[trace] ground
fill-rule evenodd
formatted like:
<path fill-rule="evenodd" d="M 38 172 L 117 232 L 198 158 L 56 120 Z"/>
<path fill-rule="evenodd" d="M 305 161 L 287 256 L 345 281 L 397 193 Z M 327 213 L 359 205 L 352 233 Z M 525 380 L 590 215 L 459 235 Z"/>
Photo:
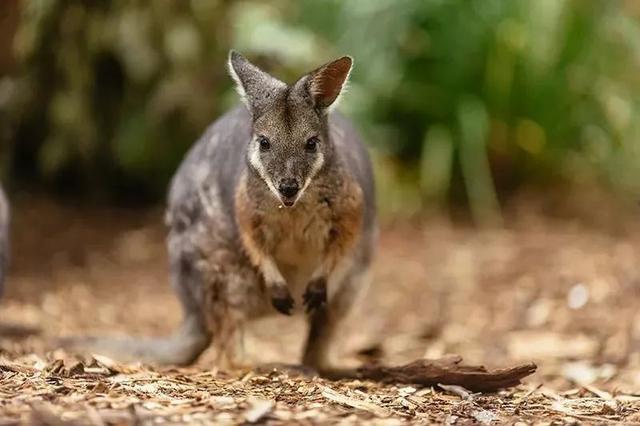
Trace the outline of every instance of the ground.
<path fill-rule="evenodd" d="M 0 423 L 75 424 L 192 423 L 289 423 L 398 424 L 420 422 L 459 424 L 521 423 L 550 424 L 640 422 L 640 220 L 610 212 L 600 204 L 586 210 L 549 214 L 549 203 L 519 203 L 505 211 L 505 228 L 484 230 L 438 218 L 383 223 L 371 286 L 346 323 L 335 359 L 349 365 L 374 357 L 388 365 L 458 353 L 469 363 L 500 367 L 534 360 L 540 368 L 520 386 L 490 394 L 472 394 L 459 387 L 421 387 L 358 381 L 335 382 L 267 369 L 220 371 L 213 364 L 211 350 L 190 368 L 157 368 L 135 364 L 122 364 L 103 356 L 70 354 L 48 347 L 50 337 L 73 334 L 118 334 L 163 335 L 179 323 L 179 308 L 168 284 L 161 211 L 68 206 L 58 202 L 21 197 L 15 208 L 13 264 L 6 293 L 0 306 L 0 323 L 41 328 L 41 334 L 20 339 L 6 335 L 0 339 Z M 301 318 L 274 317 L 254 324 L 246 335 L 246 360 L 255 364 L 298 361 L 305 324 Z"/>

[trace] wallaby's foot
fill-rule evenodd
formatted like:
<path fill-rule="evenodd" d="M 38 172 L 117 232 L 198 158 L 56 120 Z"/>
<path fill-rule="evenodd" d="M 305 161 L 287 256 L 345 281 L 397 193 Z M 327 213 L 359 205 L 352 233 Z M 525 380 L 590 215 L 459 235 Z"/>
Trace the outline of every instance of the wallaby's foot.
<path fill-rule="evenodd" d="M 273 288 L 270 291 L 272 304 L 276 310 L 283 314 L 287 315 L 291 315 L 294 305 L 294 301 L 290 293 L 288 288 L 285 286 L 277 286 Z"/>
<path fill-rule="evenodd" d="M 331 369 L 331 364 L 328 359 L 324 350 L 319 350 L 312 353 L 306 352 L 303 357 L 302 366 L 306 369 L 317 372 L 317 374 L 322 375 L 326 371 Z"/>
<path fill-rule="evenodd" d="M 214 359 L 214 365 L 223 371 L 248 372 L 254 369 L 254 365 L 241 359 L 237 359 L 234 354 L 225 353 L 216 355 Z"/>
<path fill-rule="evenodd" d="M 324 306 L 327 302 L 327 298 L 326 279 L 323 277 L 314 280 L 309 284 L 303 296 L 305 308 L 308 313 L 313 311 Z"/>
<path fill-rule="evenodd" d="M 267 363 L 255 367 L 256 371 L 261 374 L 266 374 L 274 370 L 280 371 L 285 373 L 291 376 L 295 376 L 314 377 L 319 375 L 319 373 L 315 368 L 305 365 L 292 364 L 282 363 Z"/>

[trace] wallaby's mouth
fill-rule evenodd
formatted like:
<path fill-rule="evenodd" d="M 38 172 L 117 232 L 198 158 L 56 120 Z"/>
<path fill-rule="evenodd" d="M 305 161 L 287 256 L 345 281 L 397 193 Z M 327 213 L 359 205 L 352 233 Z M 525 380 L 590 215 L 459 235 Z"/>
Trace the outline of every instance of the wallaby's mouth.
<path fill-rule="evenodd" d="M 295 196 L 289 197 L 285 196 L 281 193 L 280 192 L 272 191 L 275 199 L 279 204 L 279 208 L 290 208 L 294 206 L 298 201 L 301 195 L 302 194 L 296 194 Z"/>
<path fill-rule="evenodd" d="M 290 178 L 288 179 L 284 179 L 279 183 L 278 187 L 279 197 L 284 205 L 287 207 L 292 207 L 296 202 L 299 197 L 300 193 L 300 186 L 296 180 Z"/>
<path fill-rule="evenodd" d="M 292 207 L 296 204 L 300 197 L 299 196 L 300 194 L 297 195 L 292 197 L 286 197 L 281 194 L 278 197 L 280 202 L 283 206 L 288 208 Z"/>

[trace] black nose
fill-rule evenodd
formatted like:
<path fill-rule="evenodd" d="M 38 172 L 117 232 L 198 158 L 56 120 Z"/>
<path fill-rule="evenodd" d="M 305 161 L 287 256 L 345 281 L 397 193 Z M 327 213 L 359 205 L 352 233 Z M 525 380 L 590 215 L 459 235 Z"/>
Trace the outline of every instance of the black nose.
<path fill-rule="evenodd" d="M 292 198 L 299 192 L 299 187 L 297 181 L 293 179 L 285 179 L 280 182 L 278 189 L 281 194 L 286 198 Z"/>

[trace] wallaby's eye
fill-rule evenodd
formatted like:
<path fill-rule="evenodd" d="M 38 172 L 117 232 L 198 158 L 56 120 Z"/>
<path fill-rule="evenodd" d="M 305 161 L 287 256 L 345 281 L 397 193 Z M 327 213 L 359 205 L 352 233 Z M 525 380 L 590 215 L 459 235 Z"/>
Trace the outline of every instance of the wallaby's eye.
<path fill-rule="evenodd" d="M 319 143 L 319 139 L 315 136 L 310 138 L 306 141 L 305 148 L 307 152 L 312 152 L 310 153 L 316 152 L 318 143 Z"/>
<path fill-rule="evenodd" d="M 260 148 L 261 151 L 264 152 L 269 150 L 271 146 L 270 142 L 269 141 L 266 137 L 262 136 L 259 136 L 258 141 Z"/>

